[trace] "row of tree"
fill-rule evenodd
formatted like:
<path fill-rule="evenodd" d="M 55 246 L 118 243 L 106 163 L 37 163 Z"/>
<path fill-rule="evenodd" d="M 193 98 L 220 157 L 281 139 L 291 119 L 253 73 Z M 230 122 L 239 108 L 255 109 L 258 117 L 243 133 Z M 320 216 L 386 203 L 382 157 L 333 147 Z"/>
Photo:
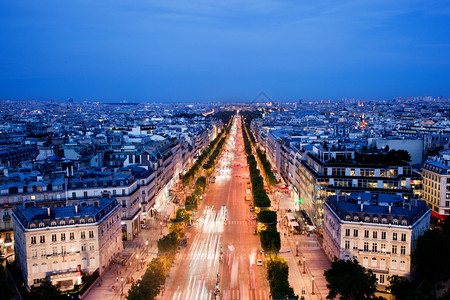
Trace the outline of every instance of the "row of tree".
<path fill-rule="evenodd" d="M 277 181 L 273 173 L 271 164 L 270 163 L 267 159 L 266 154 L 261 151 L 260 149 L 257 149 L 256 152 L 261 163 L 263 167 L 266 178 L 269 185 L 272 186 L 276 184 L 278 182 Z"/>
<path fill-rule="evenodd" d="M 178 209 L 175 218 L 170 220 L 169 233 L 161 238 L 157 243 L 158 249 L 158 256 L 148 263 L 146 271 L 142 278 L 134 283 L 128 293 L 127 299 L 132 300 L 141 300 L 154 299 L 159 294 L 175 258 L 175 255 L 181 241 L 185 237 L 186 224 L 189 218 L 189 213 L 184 209 Z"/>
<path fill-rule="evenodd" d="M 214 156 L 217 157 L 218 153 L 214 154 L 214 150 L 219 143 L 221 142 L 223 146 L 225 138 L 228 134 L 231 126 L 231 122 L 229 120 L 231 119 L 231 115 L 227 114 L 223 114 L 220 116 L 229 121 L 225 124 L 225 130 L 220 133 L 213 141 L 211 141 L 207 148 L 199 155 L 196 161 L 192 167 L 183 175 L 182 180 L 182 184 L 187 187 L 194 180 L 195 176 L 201 169 L 203 167 L 208 170 L 212 168 L 213 164 L 210 159 L 204 166 L 206 160 L 212 155 L 216 155 Z M 213 161 L 216 159 L 214 157 Z"/>
<path fill-rule="evenodd" d="M 164 283 L 175 257 L 176 252 L 186 232 L 186 224 L 190 223 L 191 214 L 190 212 L 196 209 L 207 184 L 206 177 L 200 175 L 197 180 L 191 195 L 185 197 L 185 208 L 177 210 L 175 218 L 170 220 L 169 233 L 158 240 L 158 257 L 153 259 L 147 266 L 147 270 L 142 278 L 132 285 L 128 295 L 127 299 L 132 300 L 138 300 L 153 299 L 160 293 L 161 287 Z M 201 169 L 202 163 L 209 156 L 208 164 L 214 167 L 215 161 L 224 143 L 229 132 L 230 124 L 228 124 L 227 128 L 216 138 L 202 154 L 192 168 L 183 177 L 183 184 L 189 184 L 192 180 L 194 175 Z"/>
<path fill-rule="evenodd" d="M 293 290 L 289 285 L 288 277 L 289 271 L 288 263 L 285 259 L 278 255 L 281 247 L 281 241 L 280 234 L 277 230 L 277 212 L 270 210 L 271 202 L 264 188 L 264 180 L 259 171 L 255 157 L 252 154 L 252 148 L 249 136 L 253 137 L 249 130 L 245 130 L 244 123 L 242 122 L 244 145 L 247 156 L 247 160 L 251 181 L 254 205 L 256 208 L 256 219 L 258 223 L 258 236 L 259 234 L 262 249 L 266 252 L 265 260 L 267 273 L 267 277 L 269 282 L 271 294 L 273 299 L 298 299 Z"/>

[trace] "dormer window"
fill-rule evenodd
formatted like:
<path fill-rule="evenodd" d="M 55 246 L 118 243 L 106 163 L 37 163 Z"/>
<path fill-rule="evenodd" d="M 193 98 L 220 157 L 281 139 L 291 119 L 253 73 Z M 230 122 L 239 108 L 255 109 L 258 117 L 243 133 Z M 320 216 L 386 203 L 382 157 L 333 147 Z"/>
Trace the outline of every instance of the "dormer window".
<path fill-rule="evenodd" d="M 359 217 L 358 216 L 354 216 L 354 221 L 359 221 Z"/>
<path fill-rule="evenodd" d="M 368 216 L 366 216 L 364 220 L 366 221 L 364 222 L 370 222 L 370 217 Z"/>
<path fill-rule="evenodd" d="M 406 220 L 402 220 L 402 225 L 407 226 L 408 225 L 408 221 Z"/>
<path fill-rule="evenodd" d="M 64 226 L 65 225 L 65 221 L 60 221 L 60 226 Z"/>
<path fill-rule="evenodd" d="M 91 218 L 89 218 L 88 221 L 88 223 L 93 223 L 93 219 Z"/>
<path fill-rule="evenodd" d="M 39 228 L 42 228 L 46 225 L 44 223 L 39 223 Z"/>
<path fill-rule="evenodd" d="M 346 215 L 346 221 L 350 221 L 351 220 L 351 216 L 350 215 Z"/>
<path fill-rule="evenodd" d="M 85 223 L 85 219 L 80 219 L 80 224 L 84 224 Z"/>
<path fill-rule="evenodd" d="M 378 223 L 379 221 L 377 217 L 374 217 L 373 219 L 373 223 Z"/>
<path fill-rule="evenodd" d="M 393 225 L 398 225 L 398 219 L 393 219 Z"/>
<path fill-rule="evenodd" d="M 56 226 L 56 222 L 54 221 L 52 221 L 51 224 L 51 226 Z"/>
<path fill-rule="evenodd" d="M 387 219 L 386 218 L 382 218 L 382 224 L 387 224 Z"/>
<path fill-rule="evenodd" d="M 75 221 L 74 220 L 70 220 L 69 223 L 71 225 L 75 223 Z"/>
<path fill-rule="evenodd" d="M 36 228 L 36 224 L 32 223 L 31 225 L 30 223 L 30 228 Z"/>

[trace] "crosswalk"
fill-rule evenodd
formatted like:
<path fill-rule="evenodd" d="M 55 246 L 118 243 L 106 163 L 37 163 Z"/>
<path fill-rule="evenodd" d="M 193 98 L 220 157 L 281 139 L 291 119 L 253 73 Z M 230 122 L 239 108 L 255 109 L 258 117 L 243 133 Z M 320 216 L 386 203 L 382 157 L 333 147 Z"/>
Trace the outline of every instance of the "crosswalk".
<path fill-rule="evenodd" d="M 214 297 L 214 290 L 209 290 L 205 288 L 204 283 L 200 282 L 197 287 L 189 288 L 184 290 L 179 288 L 175 291 L 173 295 L 169 295 L 168 299 L 169 298 L 173 300 L 191 300 L 209 300 L 218 299 Z M 267 292 L 263 290 L 248 290 L 244 291 L 236 289 L 231 289 L 229 290 L 222 290 L 220 295 L 219 293 L 219 299 L 225 300 L 270 300 Z"/>
<path fill-rule="evenodd" d="M 226 290 L 222 291 L 222 298 L 220 299 L 227 300 L 268 300 L 269 298 L 266 291 L 262 290 L 249 290 L 244 292 L 240 290 L 236 289 L 229 289 L 231 290 Z"/>
<path fill-rule="evenodd" d="M 230 225 L 245 225 L 256 224 L 255 220 L 240 220 L 238 221 L 228 221 L 227 223 Z"/>

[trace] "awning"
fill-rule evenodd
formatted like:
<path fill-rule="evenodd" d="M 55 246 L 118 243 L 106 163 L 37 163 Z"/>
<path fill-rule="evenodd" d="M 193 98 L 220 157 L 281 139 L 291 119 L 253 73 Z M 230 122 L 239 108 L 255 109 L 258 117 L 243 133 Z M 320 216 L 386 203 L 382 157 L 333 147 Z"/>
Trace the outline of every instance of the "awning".
<path fill-rule="evenodd" d="M 443 221 L 444 220 L 445 220 L 447 216 L 441 215 L 433 211 L 431 211 L 431 215 Z"/>

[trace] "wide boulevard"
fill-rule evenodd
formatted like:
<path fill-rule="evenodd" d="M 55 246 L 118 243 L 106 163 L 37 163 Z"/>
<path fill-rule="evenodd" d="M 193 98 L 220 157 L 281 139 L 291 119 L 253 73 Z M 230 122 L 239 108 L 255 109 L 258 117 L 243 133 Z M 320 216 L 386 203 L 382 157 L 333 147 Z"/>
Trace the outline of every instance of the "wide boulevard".
<path fill-rule="evenodd" d="M 263 260 L 259 238 L 255 235 L 256 223 L 254 214 L 251 210 L 251 201 L 246 201 L 245 196 L 249 188 L 248 169 L 244 150 L 240 118 L 236 116 L 229 137 L 220 156 L 214 173 L 216 182 L 210 182 L 202 201 L 194 216 L 192 225 L 187 231 L 188 243 L 187 247 L 181 250 L 167 280 L 163 297 L 165 299 L 269 299 L 269 290 L 264 267 L 258 260 Z"/>

